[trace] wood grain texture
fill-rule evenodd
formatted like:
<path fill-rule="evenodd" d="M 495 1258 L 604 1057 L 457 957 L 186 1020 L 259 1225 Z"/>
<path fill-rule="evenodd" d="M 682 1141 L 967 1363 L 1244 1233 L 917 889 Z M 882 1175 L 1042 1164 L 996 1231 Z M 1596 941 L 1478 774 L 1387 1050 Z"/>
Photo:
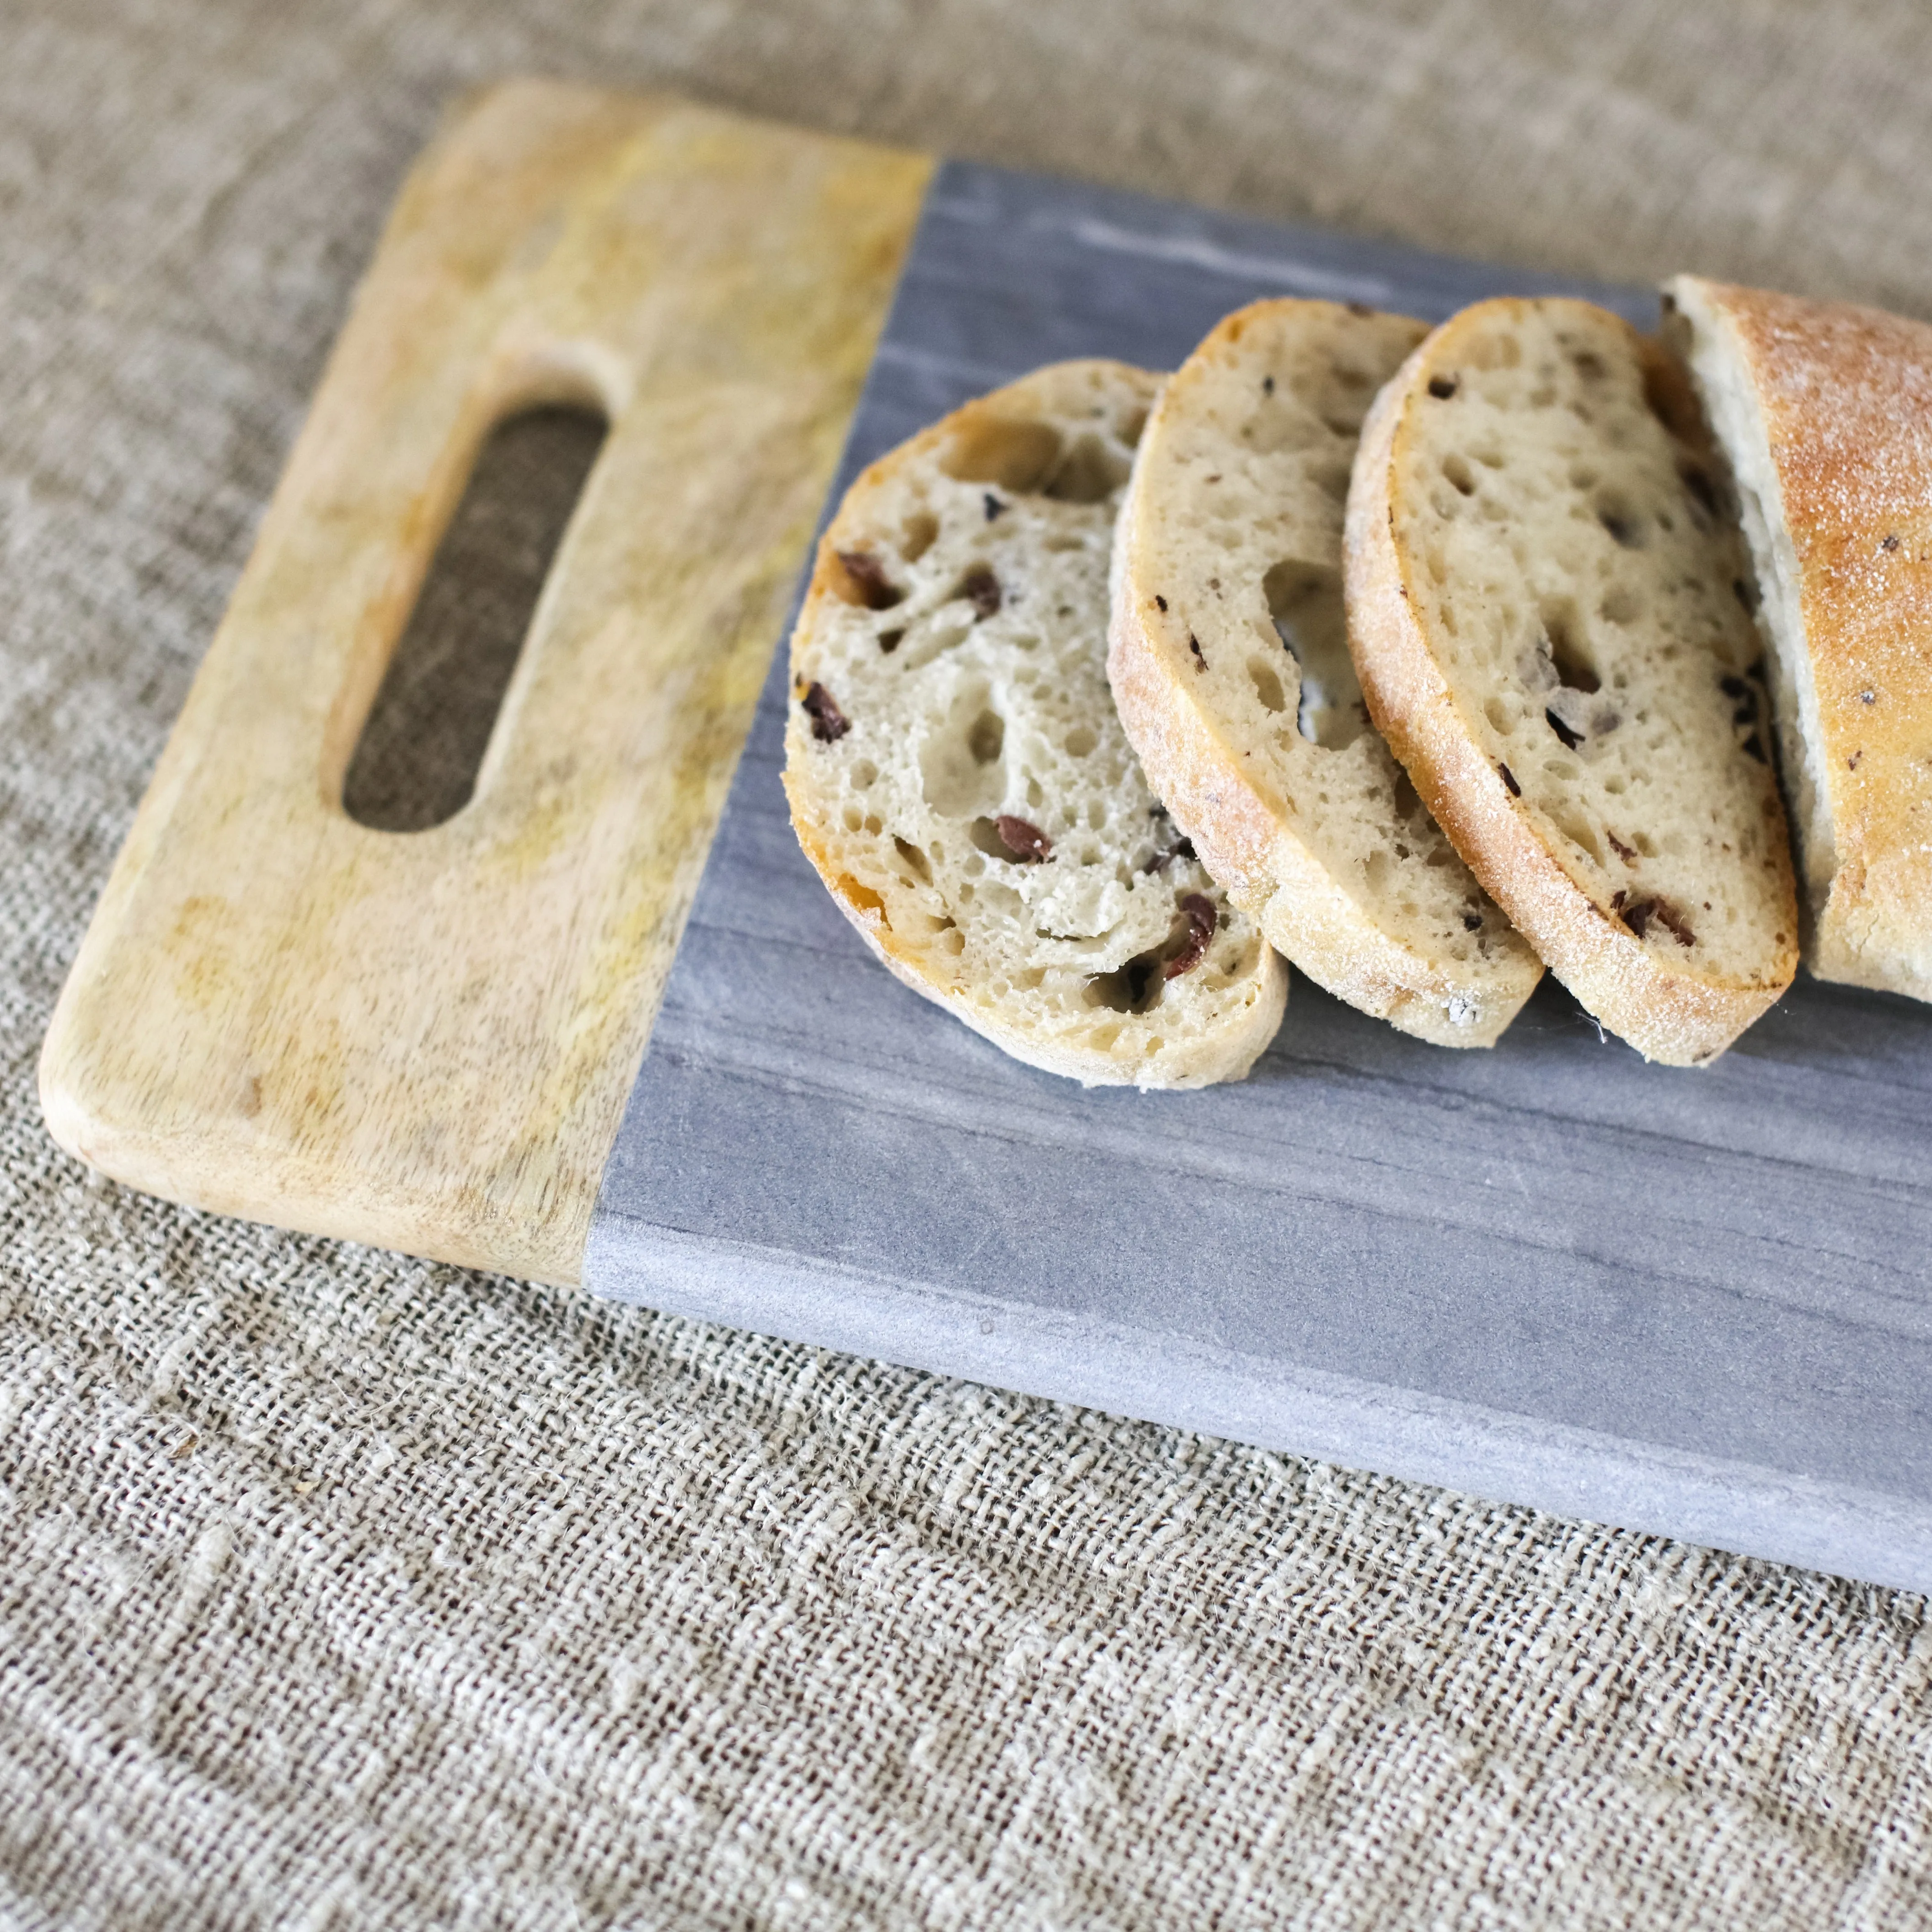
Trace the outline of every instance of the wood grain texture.
<path fill-rule="evenodd" d="M 58 1006 L 40 1061 L 42 1106 L 61 1144 L 113 1178 L 194 1205 L 556 1282 L 574 1280 L 596 1187 L 789 593 L 888 303 L 931 164 L 921 158 L 749 122 L 674 101 L 531 82 L 494 89 L 453 118 L 406 184 L 219 631 L 129 835 Z M 492 424 L 523 406 L 565 400 L 601 410 L 610 428 L 538 604 L 467 808 L 441 826 L 402 836 L 355 825 L 340 807 L 346 766 L 440 537 Z"/>

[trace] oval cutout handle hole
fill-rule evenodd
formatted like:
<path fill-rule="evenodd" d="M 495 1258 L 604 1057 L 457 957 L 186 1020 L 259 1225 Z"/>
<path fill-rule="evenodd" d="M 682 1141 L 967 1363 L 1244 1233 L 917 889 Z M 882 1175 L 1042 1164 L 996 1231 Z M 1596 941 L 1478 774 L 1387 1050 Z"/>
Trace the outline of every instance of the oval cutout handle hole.
<path fill-rule="evenodd" d="M 545 406 L 522 411 L 499 422 L 486 440 L 432 563 L 349 762 L 342 798 L 349 817 L 368 828 L 396 832 L 425 830 L 452 818 L 472 796 L 478 770 L 556 550 L 606 435 L 603 417 L 582 407 Z"/>

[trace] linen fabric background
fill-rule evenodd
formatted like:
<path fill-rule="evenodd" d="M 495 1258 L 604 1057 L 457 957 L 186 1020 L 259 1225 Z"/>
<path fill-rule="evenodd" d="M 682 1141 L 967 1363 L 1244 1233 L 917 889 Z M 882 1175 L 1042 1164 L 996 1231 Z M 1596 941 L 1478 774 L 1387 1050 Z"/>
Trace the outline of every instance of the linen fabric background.
<path fill-rule="evenodd" d="M 1684 267 L 1932 313 L 1932 131 L 1922 100 L 1931 32 L 1920 6 L 1377 0 L 1360 6 L 889 0 L 519 6 L 487 0 L 0 0 L 0 1924 L 95 1928 L 1593 1927 L 1918 1928 L 1932 1922 L 1932 1653 L 1924 1600 L 399 1258 L 200 1216 L 92 1181 L 44 1135 L 32 1068 L 60 977 L 230 589 L 394 190 L 454 92 L 518 70 L 658 87 L 826 127 L 1535 265 L 1637 280 Z"/>

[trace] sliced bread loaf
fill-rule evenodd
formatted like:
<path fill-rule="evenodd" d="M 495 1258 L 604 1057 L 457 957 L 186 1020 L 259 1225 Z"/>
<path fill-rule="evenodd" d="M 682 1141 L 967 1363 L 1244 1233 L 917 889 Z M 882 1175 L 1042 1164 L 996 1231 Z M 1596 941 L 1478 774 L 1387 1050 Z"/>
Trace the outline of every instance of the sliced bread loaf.
<path fill-rule="evenodd" d="M 1364 432 L 1348 503 L 1346 580 L 1351 644 L 1372 715 L 1476 876 L 1587 1010 L 1650 1058 L 1678 1065 L 1708 1062 L 1778 997 L 1795 972 L 1798 928 L 1786 832 L 1770 756 L 1748 561 L 1722 500 L 1722 475 L 1682 367 L 1618 318 L 1581 301 L 1489 301 L 1435 330 L 1378 398 Z"/>
<path fill-rule="evenodd" d="M 1228 905 L 1149 788 L 1121 728 L 1106 682 L 1107 570 L 1116 509 L 1159 379 L 1116 363 L 1058 364 L 968 405 L 875 464 L 854 484 L 825 536 L 793 640 L 785 784 L 800 842 L 850 921 L 895 974 L 1018 1059 L 1088 1084 L 1188 1088 L 1244 1076 L 1276 1031 L 1286 999 L 1286 970 L 1251 920 Z"/>
<path fill-rule="evenodd" d="M 1141 442 L 1116 538 L 1108 674 L 1123 722 L 1152 783 L 1215 878 L 1280 950 L 1332 993 L 1420 1038 L 1448 1046 L 1492 1045 L 1540 978 L 1542 966 L 1460 860 L 1367 717 L 1345 639 L 1341 572 L 1343 500 L 1362 419 L 1373 396 L 1426 332 L 1420 322 L 1324 302 L 1283 299 L 1256 304 L 1225 319 L 1168 383 Z"/>
<path fill-rule="evenodd" d="M 1769 641 L 1772 696 L 1807 907 L 1806 962 L 1819 976 L 1932 999 L 1932 327 L 1882 313 L 1683 278 L 1667 285 L 1666 329 L 1686 357 L 1735 478 L 1762 602 L 1760 622 Z"/>

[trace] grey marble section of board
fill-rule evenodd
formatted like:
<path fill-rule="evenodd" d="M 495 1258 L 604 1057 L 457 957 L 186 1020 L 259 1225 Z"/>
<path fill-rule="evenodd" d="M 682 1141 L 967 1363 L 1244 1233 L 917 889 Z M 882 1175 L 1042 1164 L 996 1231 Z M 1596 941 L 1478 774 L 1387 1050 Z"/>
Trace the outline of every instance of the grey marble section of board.
<path fill-rule="evenodd" d="M 1297 980 L 1280 1037 L 1247 1082 L 1186 1095 L 1091 1092 L 1017 1064 L 889 978 L 850 932 L 794 843 L 778 782 L 785 692 L 782 661 L 772 671 L 605 1177 L 586 1262 L 590 1288 L 669 1310 L 1882 1582 L 1932 1588 L 1932 1011 L 1807 980 L 1709 1071 L 1654 1069 L 1598 1031 L 1550 980 L 1494 1052 L 1456 1053 L 1415 1042 Z M 853 434 L 847 473 L 970 395 L 1052 358 L 1095 352 L 1171 367 L 1226 310 L 1259 295 L 1305 292 L 1441 316 L 1477 297 L 1573 285 L 968 166 L 938 175 Z M 1589 290 L 1642 322 L 1654 314 L 1647 294 Z"/>

